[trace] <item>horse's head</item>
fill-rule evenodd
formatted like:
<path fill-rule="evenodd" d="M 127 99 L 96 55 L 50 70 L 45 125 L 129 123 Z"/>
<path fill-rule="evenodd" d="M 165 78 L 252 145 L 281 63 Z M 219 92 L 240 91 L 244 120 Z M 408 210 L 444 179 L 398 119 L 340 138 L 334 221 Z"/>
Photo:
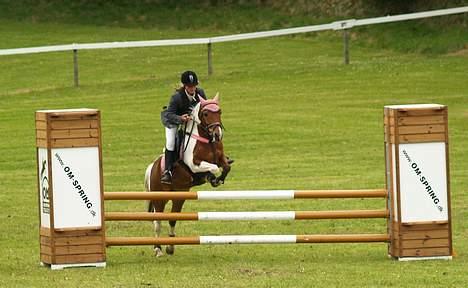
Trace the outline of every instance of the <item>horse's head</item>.
<path fill-rule="evenodd" d="M 208 100 L 200 99 L 200 107 L 198 113 L 198 117 L 200 125 L 199 125 L 205 133 L 207 133 L 210 138 L 214 141 L 218 141 L 222 139 L 222 130 L 223 128 L 221 118 L 221 109 L 219 105 L 219 95 L 218 92 L 213 99 Z"/>

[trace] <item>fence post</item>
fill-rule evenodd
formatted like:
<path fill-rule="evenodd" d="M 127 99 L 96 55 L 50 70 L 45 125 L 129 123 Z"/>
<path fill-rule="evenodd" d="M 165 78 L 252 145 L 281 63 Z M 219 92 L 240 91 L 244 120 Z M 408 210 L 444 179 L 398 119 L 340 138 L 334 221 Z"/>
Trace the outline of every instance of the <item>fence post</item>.
<path fill-rule="evenodd" d="M 74 70 L 74 83 L 75 87 L 78 87 L 79 85 L 79 78 L 78 61 L 78 51 L 79 50 L 75 49 L 73 51 Z"/>
<path fill-rule="evenodd" d="M 347 65 L 349 64 L 349 36 L 348 29 L 343 29 L 343 48 L 344 64 Z"/>
<path fill-rule="evenodd" d="M 212 75 L 213 71 L 212 62 L 212 46 L 211 42 L 207 44 L 208 52 L 208 75 Z"/>

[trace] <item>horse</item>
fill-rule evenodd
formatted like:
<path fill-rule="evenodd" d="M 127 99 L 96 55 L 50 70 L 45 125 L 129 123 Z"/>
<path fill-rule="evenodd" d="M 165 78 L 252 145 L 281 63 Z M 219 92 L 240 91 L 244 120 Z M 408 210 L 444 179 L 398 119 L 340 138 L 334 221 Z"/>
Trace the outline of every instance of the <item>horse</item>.
<path fill-rule="evenodd" d="M 147 167 L 145 175 L 145 187 L 146 191 L 177 191 L 189 191 L 191 187 L 204 184 L 208 182 L 214 187 L 223 184 L 231 168 L 229 159 L 225 155 L 222 141 L 224 128 L 221 119 L 221 109 L 219 103 L 219 95 L 217 94 L 212 100 L 206 100 L 200 97 L 200 101 L 193 109 L 191 113 L 191 118 L 185 126 L 183 140 L 179 146 L 182 154 L 179 160 L 173 165 L 172 184 L 162 184 L 160 179 L 164 170 L 164 153 L 156 159 Z M 165 206 L 169 200 L 152 200 L 147 202 L 147 211 L 156 213 L 164 211 Z M 184 204 L 185 200 L 172 200 L 172 206 L 171 212 L 176 213 L 181 211 Z M 159 237 L 161 233 L 161 221 L 157 219 L 154 223 L 155 236 Z M 169 237 L 175 237 L 175 232 L 176 220 L 170 220 L 169 223 L 170 228 L 169 233 Z M 155 245 L 154 250 L 157 257 L 163 256 L 161 245 Z M 174 254 L 174 245 L 168 245 L 165 252 L 170 255 Z"/>

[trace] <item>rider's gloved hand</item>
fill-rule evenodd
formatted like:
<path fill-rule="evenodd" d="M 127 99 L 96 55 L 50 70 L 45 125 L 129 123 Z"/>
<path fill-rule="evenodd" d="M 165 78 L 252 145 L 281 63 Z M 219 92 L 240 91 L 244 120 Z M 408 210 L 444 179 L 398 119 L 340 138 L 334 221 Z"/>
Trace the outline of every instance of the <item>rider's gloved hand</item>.
<path fill-rule="evenodd" d="M 190 115 L 188 114 L 184 114 L 180 116 L 180 120 L 184 123 L 187 122 L 192 119 Z"/>

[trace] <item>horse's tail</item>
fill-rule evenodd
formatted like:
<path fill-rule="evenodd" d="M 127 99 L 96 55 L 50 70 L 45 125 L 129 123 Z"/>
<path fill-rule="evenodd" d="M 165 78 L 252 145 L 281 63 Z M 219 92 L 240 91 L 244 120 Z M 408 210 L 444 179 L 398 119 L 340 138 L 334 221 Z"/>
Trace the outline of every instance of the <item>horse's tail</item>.
<path fill-rule="evenodd" d="M 153 161 L 149 166 L 148 164 L 147 170 L 146 168 L 144 183 L 145 189 L 147 192 L 151 191 L 151 173 L 155 162 Z M 147 200 L 146 202 L 147 212 L 154 212 L 154 206 L 152 201 L 151 200 Z"/>
<path fill-rule="evenodd" d="M 153 161 L 152 163 L 147 166 L 145 174 L 144 183 L 145 189 L 147 192 L 151 191 L 151 174 L 154 163 Z"/>

